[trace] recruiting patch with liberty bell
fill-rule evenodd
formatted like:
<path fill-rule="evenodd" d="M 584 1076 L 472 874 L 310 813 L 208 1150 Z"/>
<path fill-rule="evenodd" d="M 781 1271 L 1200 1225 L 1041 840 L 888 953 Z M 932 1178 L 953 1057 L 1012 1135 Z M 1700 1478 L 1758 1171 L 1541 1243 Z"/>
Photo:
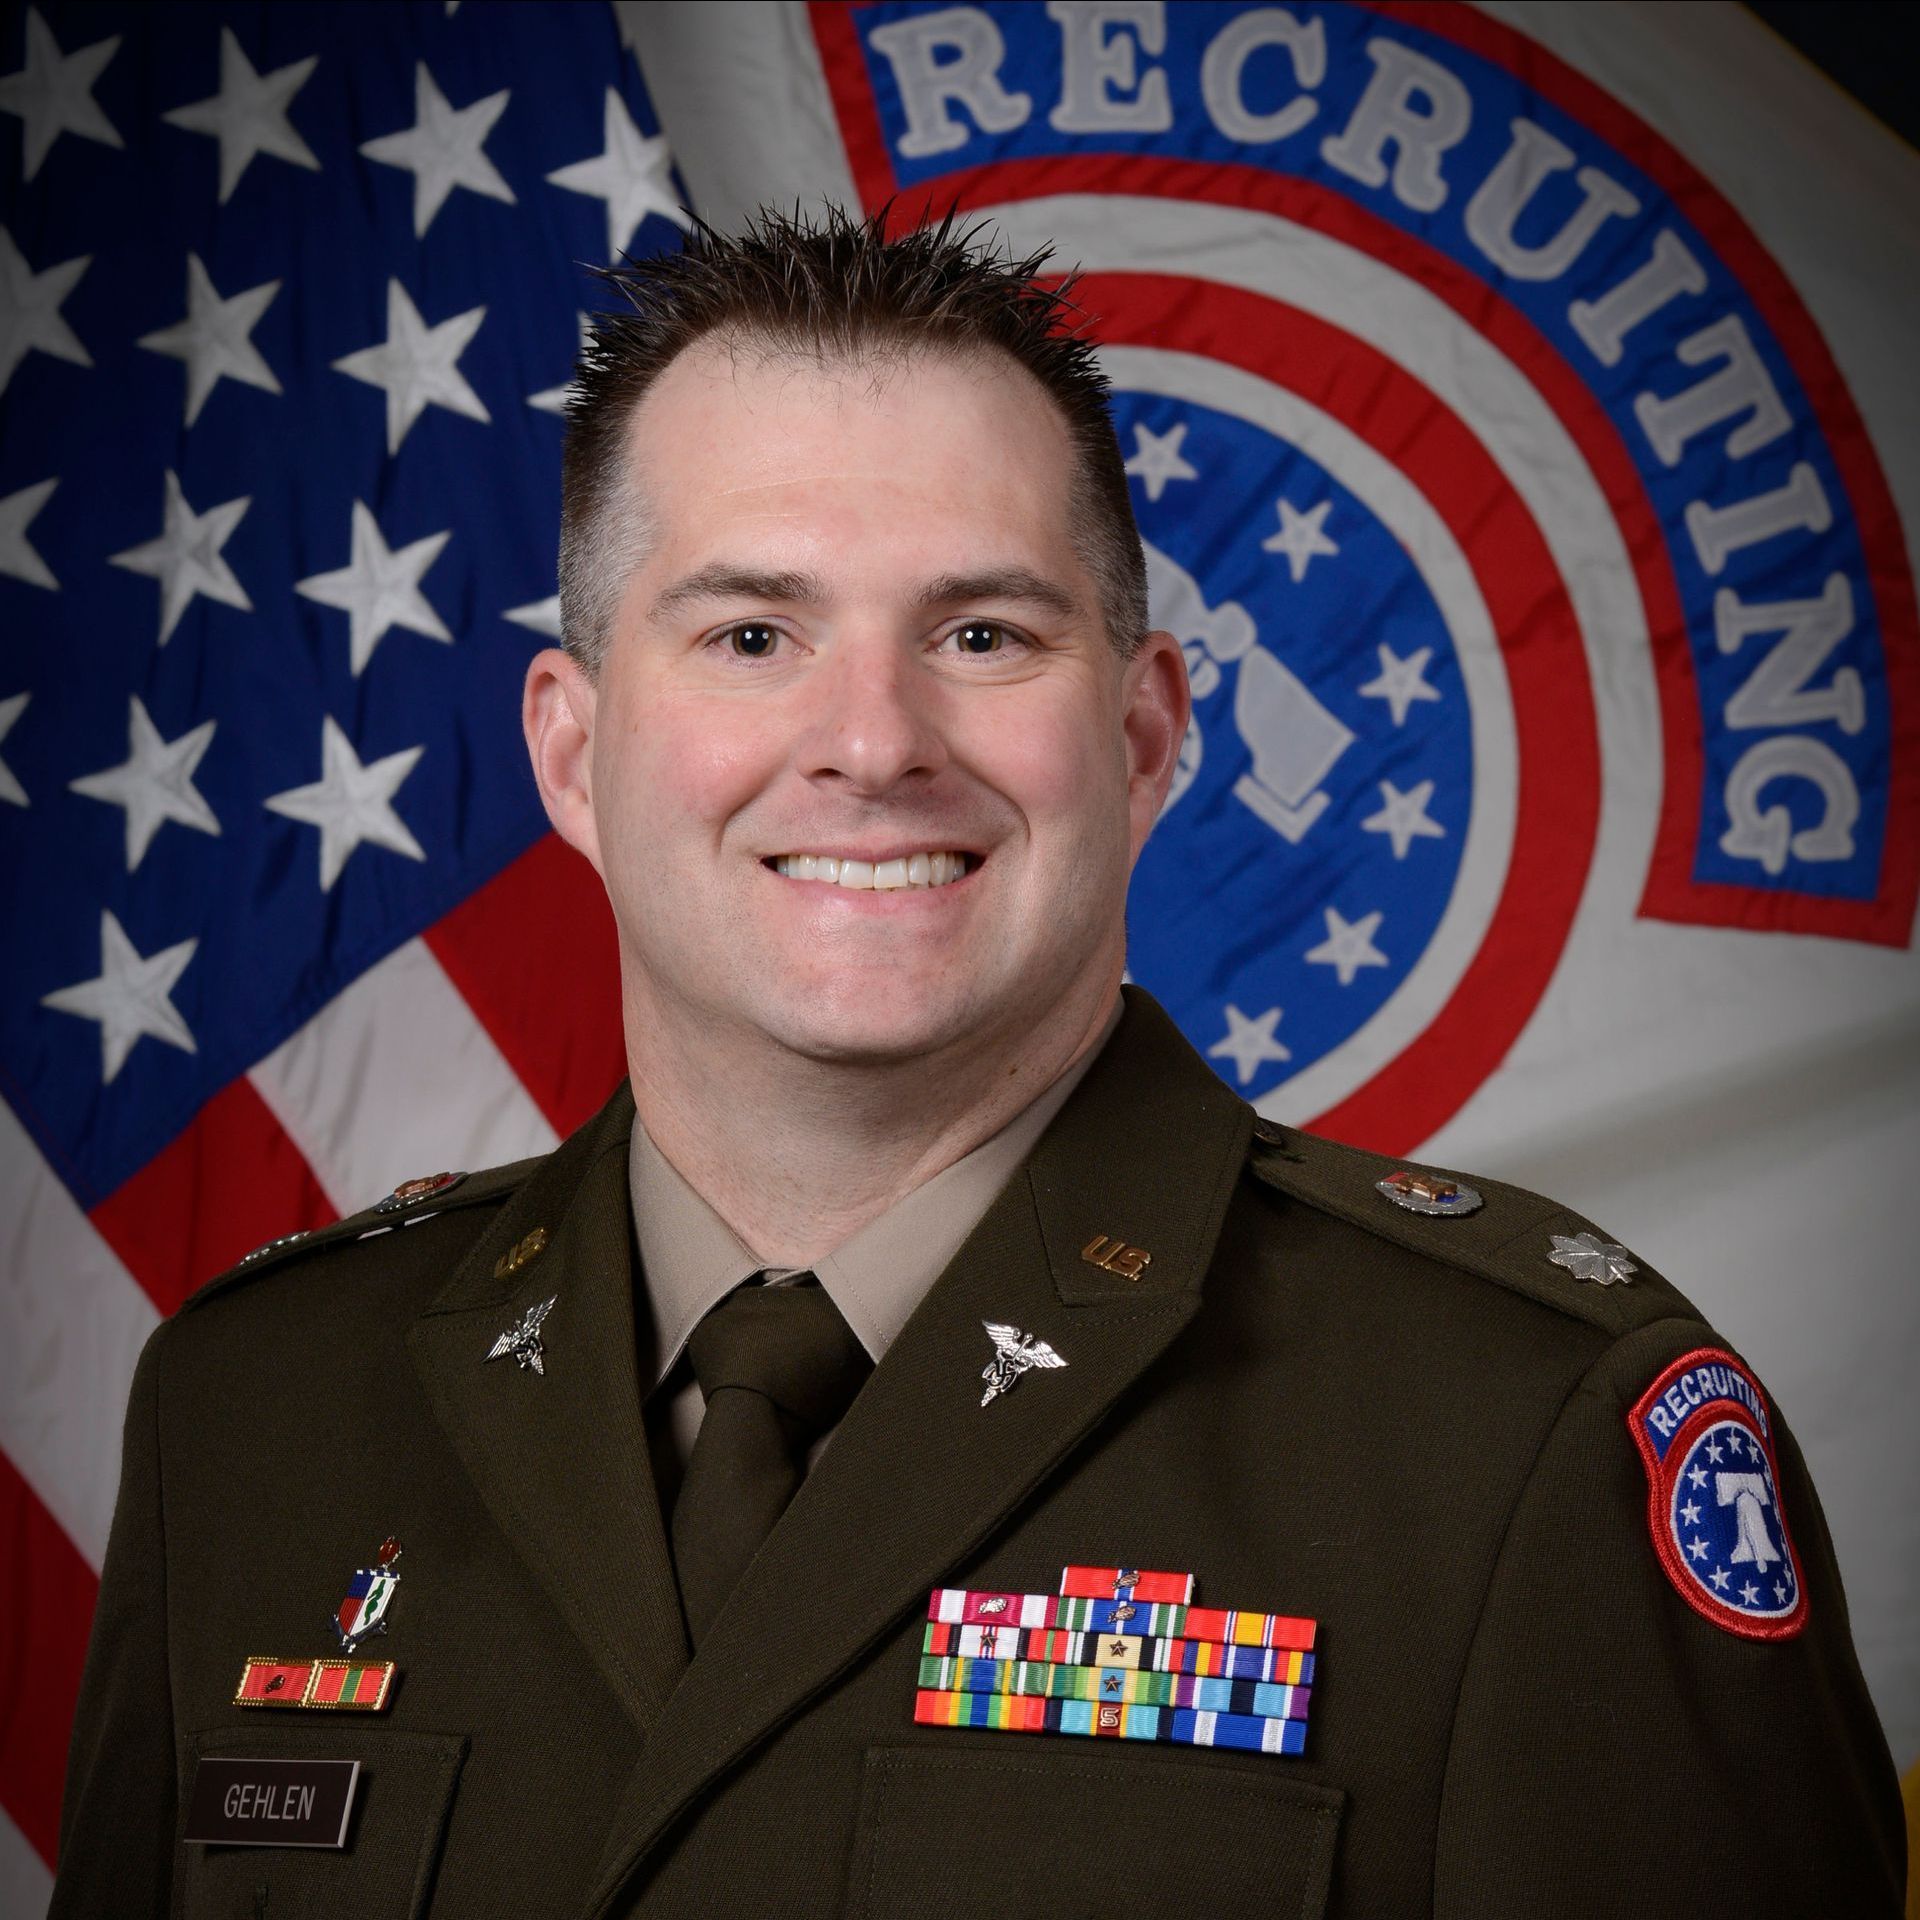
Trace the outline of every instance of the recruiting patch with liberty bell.
<path fill-rule="evenodd" d="M 1742 1363 L 1722 1349 L 1699 1348 L 1672 1362 L 1632 1407 L 1627 1422 L 1650 1477 L 1649 1522 L 1656 1553 L 1673 1586 L 1694 1610 L 1723 1630 L 1750 1639 L 1785 1639 L 1800 1633 L 1808 1614 L 1804 1585 L 1780 1499 L 1768 1406 L 1764 1394 Z"/>

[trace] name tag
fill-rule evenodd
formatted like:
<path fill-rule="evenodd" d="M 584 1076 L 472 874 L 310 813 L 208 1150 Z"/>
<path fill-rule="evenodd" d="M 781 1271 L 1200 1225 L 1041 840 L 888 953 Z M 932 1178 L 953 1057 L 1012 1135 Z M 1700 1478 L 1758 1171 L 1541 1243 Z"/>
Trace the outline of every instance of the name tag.
<path fill-rule="evenodd" d="M 184 1837 L 188 1843 L 342 1849 L 361 1767 L 357 1760 L 232 1758 L 208 1757 L 198 1761 L 191 1794 Z"/>

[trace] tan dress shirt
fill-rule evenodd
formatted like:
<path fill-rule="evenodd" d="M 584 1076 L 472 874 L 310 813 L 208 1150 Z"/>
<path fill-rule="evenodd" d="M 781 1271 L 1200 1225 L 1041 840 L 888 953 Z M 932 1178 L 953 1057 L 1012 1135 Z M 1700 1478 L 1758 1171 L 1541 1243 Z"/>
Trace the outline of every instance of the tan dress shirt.
<path fill-rule="evenodd" d="M 648 1435 L 664 1506 L 671 1508 L 703 1415 L 704 1401 L 683 1350 L 698 1320 L 736 1287 L 759 1274 L 778 1285 L 802 1271 L 813 1272 L 876 1364 L 1064 1103 L 1118 1025 L 1118 1002 L 1097 1042 L 993 1136 L 908 1194 L 808 1269 L 770 1269 L 738 1237 L 653 1143 L 637 1116 L 632 1131 L 629 1170 L 644 1296 L 635 1309 L 643 1324 L 651 1318 L 653 1368 L 646 1401 Z M 809 1466 L 832 1437 L 828 1433 L 810 1453 Z"/>

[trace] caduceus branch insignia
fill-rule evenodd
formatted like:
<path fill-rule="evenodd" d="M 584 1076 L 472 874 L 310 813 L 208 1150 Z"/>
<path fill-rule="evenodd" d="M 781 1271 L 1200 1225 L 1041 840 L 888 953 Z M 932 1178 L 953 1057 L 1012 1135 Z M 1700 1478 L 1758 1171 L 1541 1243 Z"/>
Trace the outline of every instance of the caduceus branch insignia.
<path fill-rule="evenodd" d="M 511 1355 L 518 1367 L 544 1375 L 544 1351 L 540 1336 L 541 1327 L 558 1299 L 554 1296 L 528 1310 L 519 1322 L 498 1337 L 484 1359 L 489 1362 Z"/>
<path fill-rule="evenodd" d="M 1049 1344 L 1025 1334 L 1010 1324 L 982 1322 L 995 1347 L 994 1357 L 981 1372 L 987 1387 L 979 1403 L 983 1408 L 997 1396 L 1011 1389 L 1026 1371 L 1033 1368 L 1058 1369 L 1069 1364 Z"/>

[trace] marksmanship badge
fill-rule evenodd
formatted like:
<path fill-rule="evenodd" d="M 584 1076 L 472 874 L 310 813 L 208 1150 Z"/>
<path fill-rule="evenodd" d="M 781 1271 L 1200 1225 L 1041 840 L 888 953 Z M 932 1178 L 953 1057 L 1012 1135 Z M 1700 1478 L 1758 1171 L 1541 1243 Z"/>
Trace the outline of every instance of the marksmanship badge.
<path fill-rule="evenodd" d="M 1630 1431 L 1646 1466 L 1650 1482 L 1649 1523 L 1656 1554 L 1675 1589 L 1701 1616 L 1730 1633 L 1753 1639 L 1785 1639 L 1800 1633 L 1808 1613 L 1805 1591 L 1780 1499 L 1769 1412 L 1764 1395 L 1745 1367 L 1726 1351 L 1701 1347 L 1677 1359 L 1652 1383 L 1627 1416 Z"/>

